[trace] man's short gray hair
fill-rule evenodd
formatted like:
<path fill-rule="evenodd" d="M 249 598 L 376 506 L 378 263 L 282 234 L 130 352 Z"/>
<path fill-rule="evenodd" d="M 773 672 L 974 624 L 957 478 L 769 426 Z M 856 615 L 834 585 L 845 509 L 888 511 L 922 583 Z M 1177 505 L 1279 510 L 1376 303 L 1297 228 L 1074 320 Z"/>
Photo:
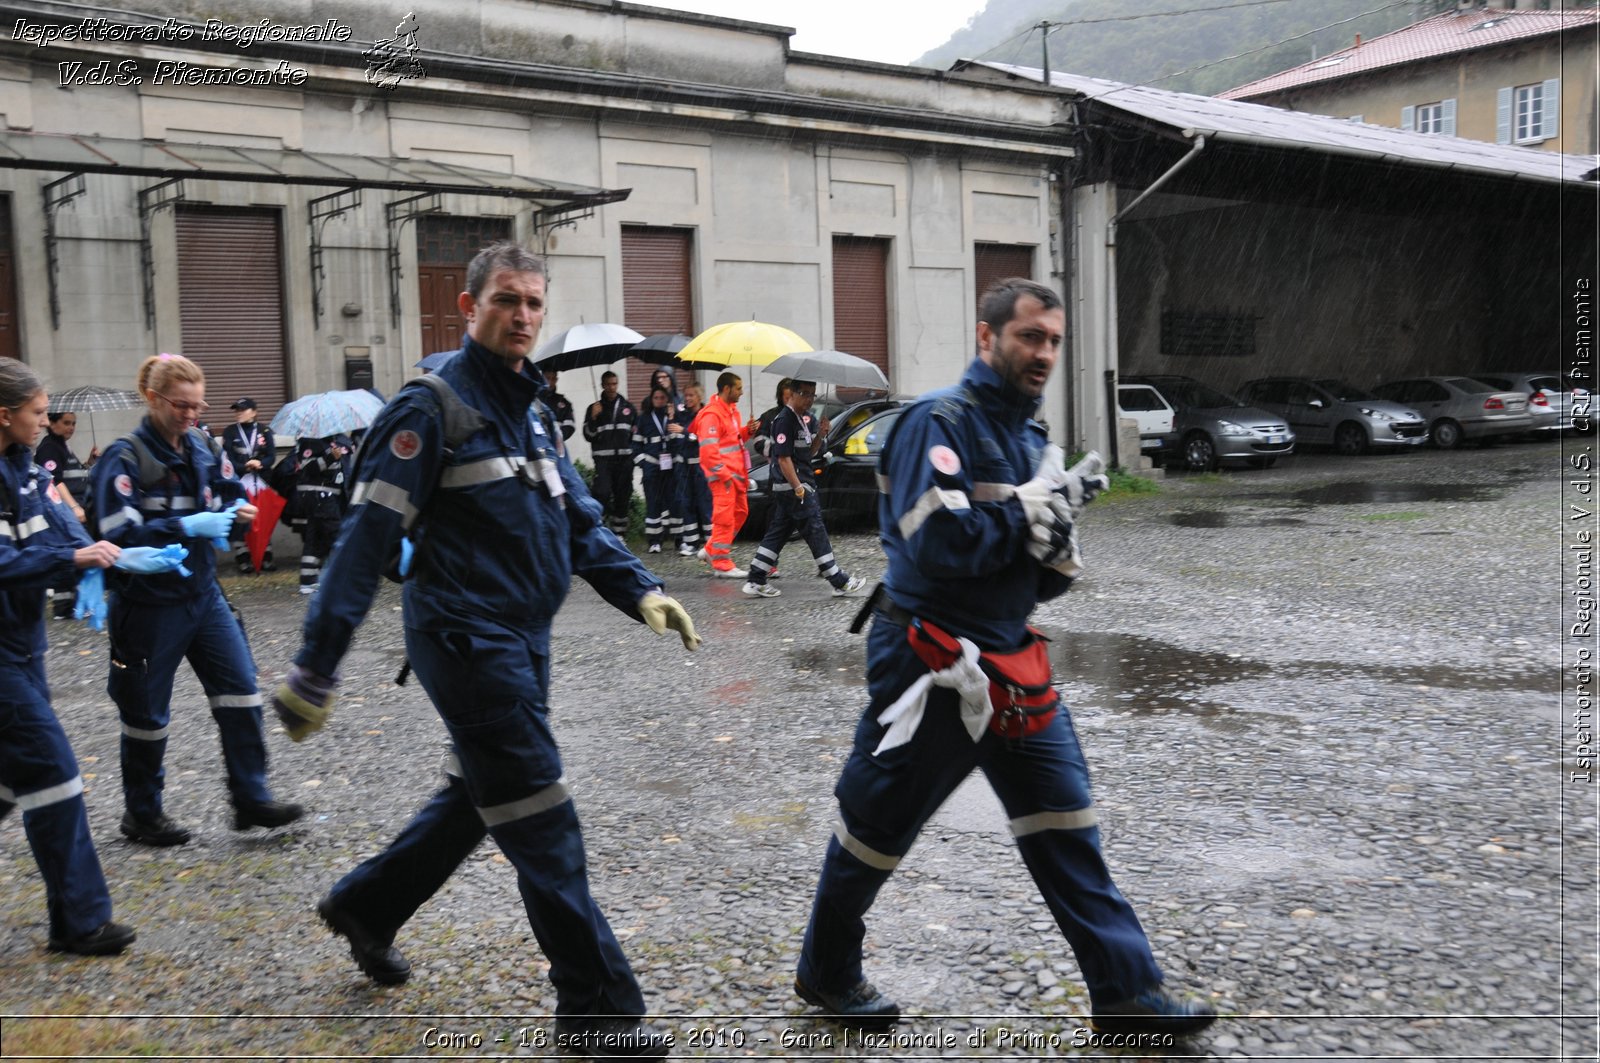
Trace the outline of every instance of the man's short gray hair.
<path fill-rule="evenodd" d="M 541 277 L 547 277 L 546 263 L 543 258 L 514 243 L 508 242 L 499 242 L 484 248 L 477 253 L 469 264 L 466 277 L 466 290 L 474 299 L 478 298 L 490 278 L 497 272 L 504 270 L 533 273 Z"/>

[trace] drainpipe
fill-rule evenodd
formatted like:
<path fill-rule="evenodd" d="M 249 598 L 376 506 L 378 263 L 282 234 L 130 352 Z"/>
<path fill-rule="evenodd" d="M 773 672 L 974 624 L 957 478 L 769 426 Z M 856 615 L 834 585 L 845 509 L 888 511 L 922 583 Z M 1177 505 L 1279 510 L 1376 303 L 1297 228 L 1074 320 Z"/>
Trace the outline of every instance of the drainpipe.
<path fill-rule="evenodd" d="M 1116 249 L 1116 235 L 1118 222 L 1198 156 L 1206 146 L 1206 135 L 1196 135 L 1190 150 L 1129 203 L 1110 218 L 1106 227 L 1107 355 L 1112 367 L 1107 373 L 1107 389 L 1111 404 L 1107 410 L 1112 452 L 1115 453 L 1116 439 L 1120 426 L 1116 423 L 1115 380 L 1120 367 L 1118 324 Z"/>

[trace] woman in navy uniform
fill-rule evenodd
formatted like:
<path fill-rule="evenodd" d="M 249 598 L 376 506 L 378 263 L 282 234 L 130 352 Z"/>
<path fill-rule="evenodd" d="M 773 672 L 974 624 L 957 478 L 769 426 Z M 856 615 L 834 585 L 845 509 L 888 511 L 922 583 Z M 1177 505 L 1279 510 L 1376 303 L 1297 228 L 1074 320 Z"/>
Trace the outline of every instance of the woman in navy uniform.
<path fill-rule="evenodd" d="M 69 442 L 75 431 L 77 414 L 64 411 L 53 411 L 48 414 L 49 424 L 34 451 L 34 462 L 49 473 L 75 517 L 81 524 L 87 519 L 83 504 L 88 499 L 88 468 L 71 450 Z M 54 588 L 54 615 L 57 620 L 71 619 L 75 598 L 76 578 L 67 584 Z M 90 455 L 91 463 L 98 458 L 98 447 Z"/>
<path fill-rule="evenodd" d="M 187 657 L 205 692 L 220 733 L 236 830 L 281 826 L 301 818 L 302 806 L 273 801 L 266 782 L 267 757 L 255 664 L 242 628 L 217 584 L 215 542 L 225 546 L 234 526 L 254 520 L 255 508 L 246 502 L 227 455 L 216 456 L 207 438 L 192 427 L 205 410 L 203 371 L 186 357 L 164 354 L 144 360 L 136 384 L 148 403 L 148 414 L 133 433 L 110 444 L 91 478 L 99 534 L 120 546 L 185 545 L 192 574 L 116 575 L 110 580 L 109 631 L 112 653 L 108 692 L 118 707 L 122 727 L 121 764 L 126 811 L 120 830 L 137 843 L 159 846 L 182 845 L 191 832 L 164 814 L 162 796 L 172 687 L 179 662 Z"/>
<path fill-rule="evenodd" d="M 21 806 L 24 830 L 44 880 L 49 920 L 48 948 L 83 955 L 118 954 L 136 939 L 134 929 L 111 921 L 112 903 L 90 834 L 78 765 L 67 737 L 51 706 L 45 675 L 44 590 L 86 569 L 109 567 L 121 552 L 112 542 L 92 542 L 63 499 L 50 474 L 34 463 L 33 445 L 47 417 L 47 397 L 37 376 L 18 360 L 0 358 L 0 585 L 0 817 Z"/>

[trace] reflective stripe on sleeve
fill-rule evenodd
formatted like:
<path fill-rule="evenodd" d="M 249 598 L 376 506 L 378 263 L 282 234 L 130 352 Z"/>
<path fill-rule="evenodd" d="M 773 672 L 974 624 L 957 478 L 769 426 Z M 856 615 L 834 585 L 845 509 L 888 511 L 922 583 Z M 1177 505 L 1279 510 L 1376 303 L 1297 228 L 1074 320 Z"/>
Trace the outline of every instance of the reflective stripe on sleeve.
<path fill-rule="evenodd" d="M 942 489 L 936 486 L 929 488 L 909 511 L 902 515 L 898 522 L 898 527 L 903 539 L 909 540 L 920 528 L 930 516 L 942 509 L 951 510 L 970 510 L 970 501 L 963 491 Z"/>
<path fill-rule="evenodd" d="M 971 496 L 973 502 L 991 502 L 1008 500 L 1015 495 L 1016 485 L 1006 483 L 983 482 L 974 484 Z"/>
<path fill-rule="evenodd" d="M 851 855 L 868 866 L 881 871 L 893 871 L 898 865 L 902 858 L 881 853 L 871 848 L 850 834 L 842 818 L 836 822 L 835 837 L 842 848 Z"/>
<path fill-rule="evenodd" d="M 41 513 L 27 520 L 13 525 L 11 529 L 13 537 L 20 541 L 26 539 L 47 529 L 49 525 L 45 516 Z"/>
<path fill-rule="evenodd" d="M 398 513 L 401 517 L 403 526 L 408 530 L 418 514 L 405 490 L 387 481 L 373 480 L 360 483 L 352 494 L 351 503 L 352 507 L 368 501 Z"/>
<path fill-rule="evenodd" d="M 533 816 L 557 807 L 571 798 L 566 782 L 567 777 L 563 776 L 554 783 L 525 798 L 494 806 L 477 809 L 486 827 L 500 826 Z"/>
<path fill-rule="evenodd" d="M 103 517 L 99 521 L 99 530 L 102 535 L 108 535 L 126 524 L 142 525 L 144 520 L 142 515 L 130 507 L 124 506 L 121 510 Z"/>
<path fill-rule="evenodd" d="M 83 793 L 84 786 L 80 775 L 60 784 L 27 794 L 17 794 L 8 798 L 24 812 L 75 799 Z"/>
<path fill-rule="evenodd" d="M 1098 821 L 1095 807 L 1091 805 L 1082 809 L 1070 811 L 1044 811 L 1010 820 L 1009 827 L 1014 837 L 1020 837 L 1048 830 L 1064 830 L 1085 829 L 1095 826 Z"/>
<path fill-rule="evenodd" d="M 892 479 L 879 471 L 875 476 L 877 489 L 880 494 L 887 495 L 892 494 Z"/>
<path fill-rule="evenodd" d="M 142 501 L 141 505 L 144 510 L 156 514 L 181 510 L 194 511 L 200 509 L 199 501 L 191 496 L 173 496 L 169 498 L 160 496 L 146 496 Z"/>
<path fill-rule="evenodd" d="M 164 727 L 153 730 L 137 729 L 125 723 L 121 727 L 122 736 L 138 740 L 151 741 L 159 741 L 167 738 L 169 727 Z"/>
<path fill-rule="evenodd" d="M 440 478 L 440 488 L 453 489 L 480 485 L 499 480 L 517 477 L 525 459 L 500 455 L 482 460 L 446 467 Z"/>

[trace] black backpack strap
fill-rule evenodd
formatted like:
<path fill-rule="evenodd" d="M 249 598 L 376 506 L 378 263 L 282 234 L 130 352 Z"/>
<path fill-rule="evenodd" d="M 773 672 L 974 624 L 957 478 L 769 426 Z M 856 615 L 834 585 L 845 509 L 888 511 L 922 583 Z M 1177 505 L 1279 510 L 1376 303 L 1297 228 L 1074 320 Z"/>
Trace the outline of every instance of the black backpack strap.
<path fill-rule="evenodd" d="M 147 492 L 164 481 L 170 471 L 168 466 L 155 456 L 148 444 L 136 434 L 131 433 L 120 438 L 135 454 L 138 466 L 141 490 Z M 196 428 L 191 427 L 185 432 L 191 447 L 200 447 L 215 454 L 210 436 Z"/>
<path fill-rule="evenodd" d="M 488 425 L 488 421 L 480 412 L 463 401 L 451 385 L 436 374 L 429 373 L 408 382 L 406 387 L 419 386 L 431 392 L 439 404 L 441 411 L 444 442 L 447 452 L 452 452 L 469 437 Z"/>

